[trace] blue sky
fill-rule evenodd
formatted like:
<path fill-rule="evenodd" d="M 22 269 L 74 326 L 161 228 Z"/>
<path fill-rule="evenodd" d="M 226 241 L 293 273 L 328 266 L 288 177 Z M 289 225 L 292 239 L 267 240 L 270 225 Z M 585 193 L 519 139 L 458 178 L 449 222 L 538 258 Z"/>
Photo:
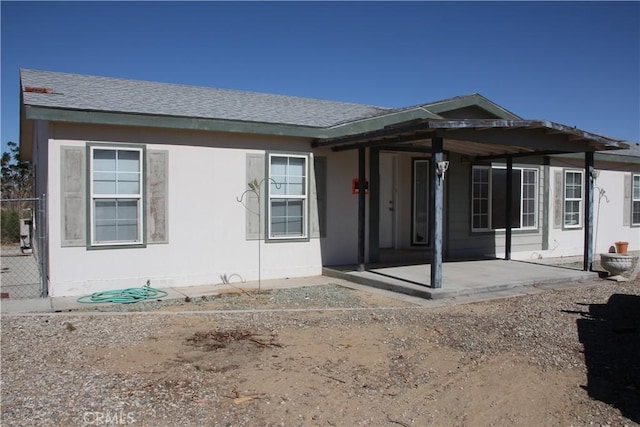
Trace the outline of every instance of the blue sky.
<path fill-rule="evenodd" d="M 1 143 L 19 139 L 19 68 L 28 68 L 264 92 L 394 107 L 408 106 L 464 94 L 478 92 L 519 115 L 529 119 L 546 119 L 594 132 L 638 142 L 640 138 L 640 2 L 505 2 L 358 2 L 344 3 L 304 2 L 260 3 L 240 2 L 1 2 Z"/>

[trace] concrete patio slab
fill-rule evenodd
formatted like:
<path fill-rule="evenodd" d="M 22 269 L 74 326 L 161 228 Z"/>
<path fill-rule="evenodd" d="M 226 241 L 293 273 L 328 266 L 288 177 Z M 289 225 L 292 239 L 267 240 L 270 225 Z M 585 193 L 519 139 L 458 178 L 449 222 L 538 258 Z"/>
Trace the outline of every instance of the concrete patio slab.
<path fill-rule="evenodd" d="M 403 266 L 372 266 L 365 271 L 357 271 L 356 266 L 346 266 L 328 267 L 323 270 L 323 274 L 365 285 L 429 299 L 447 298 L 513 289 L 519 287 L 555 284 L 569 282 L 589 282 L 598 279 L 598 273 L 518 261 L 492 260 L 483 260 L 479 261 L 449 262 L 443 264 L 443 276 L 442 287 L 438 289 L 430 288 L 430 265 L 426 264 Z"/>

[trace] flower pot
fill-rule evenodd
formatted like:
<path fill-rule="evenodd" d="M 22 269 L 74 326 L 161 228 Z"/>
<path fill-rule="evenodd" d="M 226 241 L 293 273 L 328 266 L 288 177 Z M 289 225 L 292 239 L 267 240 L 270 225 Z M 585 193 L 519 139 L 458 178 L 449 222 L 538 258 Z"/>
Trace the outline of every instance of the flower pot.
<path fill-rule="evenodd" d="M 627 242 L 617 241 L 619 242 L 615 242 L 616 252 L 620 254 L 626 254 L 628 250 L 628 242 Z"/>
<path fill-rule="evenodd" d="M 628 254 L 608 253 L 604 253 L 600 255 L 602 267 L 610 273 L 610 280 L 625 281 L 628 280 L 620 275 L 632 269 L 634 257 Z"/>
<path fill-rule="evenodd" d="M 630 279 L 622 276 L 623 273 L 630 271 L 633 266 L 634 257 L 628 254 L 617 254 L 610 253 L 606 254 L 600 254 L 600 265 L 610 273 L 608 279 L 617 281 L 618 282 L 625 282 Z"/>

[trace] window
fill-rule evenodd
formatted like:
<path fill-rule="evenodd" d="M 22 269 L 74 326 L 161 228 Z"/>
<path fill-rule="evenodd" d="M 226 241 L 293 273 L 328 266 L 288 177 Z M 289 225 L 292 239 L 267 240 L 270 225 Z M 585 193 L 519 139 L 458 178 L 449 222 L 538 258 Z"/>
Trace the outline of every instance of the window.
<path fill-rule="evenodd" d="M 474 166 L 472 170 L 472 231 L 481 231 L 501 229 L 506 228 L 506 178 L 507 172 L 504 167 Z M 512 190 L 513 188 L 511 226 L 515 229 L 537 229 L 538 170 L 529 168 L 512 168 Z"/>
<path fill-rule="evenodd" d="M 521 205 L 522 218 L 521 227 L 524 228 L 536 228 L 536 220 L 537 182 L 537 171 L 530 169 L 522 169 Z"/>
<path fill-rule="evenodd" d="M 119 245 L 139 244 L 143 243 L 142 225 L 143 152 L 143 148 L 120 148 L 100 146 L 90 146 L 90 229 L 92 246 Z"/>
<path fill-rule="evenodd" d="M 304 155 L 291 155 L 269 154 L 269 176 L 268 239 L 297 239 L 306 238 L 307 234 L 308 162 L 308 157 Z"/>
<path fill-rule="evenodd" d="M 640 174 L 635 174 L 637 175 L 633 175 L 632 194 L 632 225 L 640 225 Z"/>
<path fill-rule="evenodd" d="M 577 228 L 581 227 L 582 198 L 583 172 L 581 171 L 565 171 L 564 196 L 564 226 L 567 228 Z"/>
<path fill-rule="evenodd" d="M 472 173 L 472 230 L 486 230 L 491 228 L 489 224 L 489 203 L 490 195 L 489 184 L 490 168 L 486 168 L 474 167 Z"/>

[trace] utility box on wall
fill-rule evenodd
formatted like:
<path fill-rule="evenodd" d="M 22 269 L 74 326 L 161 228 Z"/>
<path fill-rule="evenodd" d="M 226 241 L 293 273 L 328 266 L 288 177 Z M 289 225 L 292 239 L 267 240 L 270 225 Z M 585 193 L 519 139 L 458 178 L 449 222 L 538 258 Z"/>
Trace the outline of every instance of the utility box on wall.
<path fill-rule="evenodd" d="M 353 178 L 352 181 L 352 194 L 355 195 L 359 194 L 359 179 L 357 178 Z M 369 192 L 369 182 L 365 180 L 365 195 L 370 193 Z"/>

